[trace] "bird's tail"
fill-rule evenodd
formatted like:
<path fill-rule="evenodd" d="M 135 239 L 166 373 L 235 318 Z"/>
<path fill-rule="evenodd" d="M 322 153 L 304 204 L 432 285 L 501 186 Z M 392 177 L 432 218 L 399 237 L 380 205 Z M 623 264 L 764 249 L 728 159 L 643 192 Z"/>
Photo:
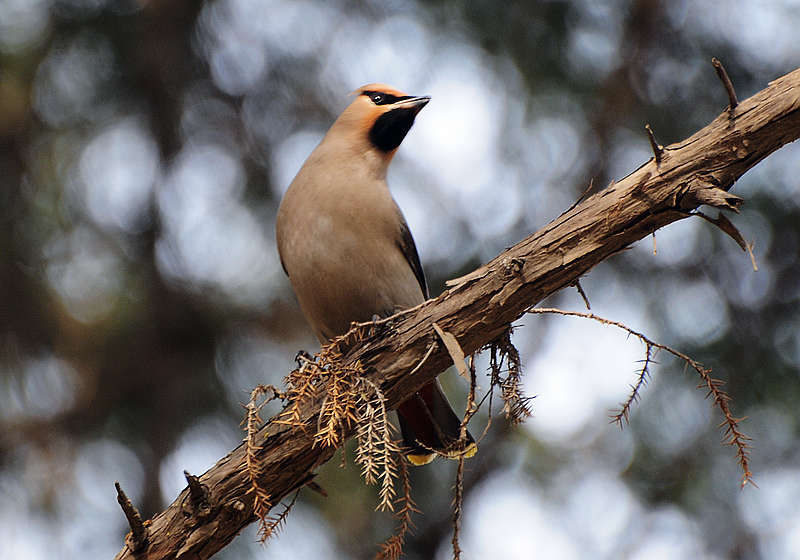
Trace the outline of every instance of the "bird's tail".
<path fill-rule="evenodd" d="M 477 446 L 471 434 L 467 430 L 465 441 L 460 439 L 461 421 L 452 409 L 437 380 L 435 378 L 397 408 L 407 458 L 413 465 L 423 465 L 429 463 L 438 455 L 453 459 L 473 457 L 477 450 Z"/>

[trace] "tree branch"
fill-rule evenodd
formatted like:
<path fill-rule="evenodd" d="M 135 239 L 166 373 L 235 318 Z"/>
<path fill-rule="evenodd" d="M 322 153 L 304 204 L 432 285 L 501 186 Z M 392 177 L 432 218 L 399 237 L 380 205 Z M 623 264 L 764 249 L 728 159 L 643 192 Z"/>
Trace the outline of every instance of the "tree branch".
<path fill-rule="evenodd" d="M 738 105 L 735 116 L 726 112 L 686 140 L 663 148 L 658 166 L 653 158 L 626 178 L 593 195 L 473 273 L 449 283 L 452 287 L 439 297 L 382 322 L 360 327 L 363 341 L 351 345 L 352 336 L 340 340 L 345 365 L 359 362 L 371 381 L 379 385 L 391 409 L 451 364 L 450 355 L 432 328 L 433 322 L 454 336 L 467 356 L 500 336 L 508 326 L 533 305 L 562 288 L 571 285 L 595 265 L 657 229 L 687 216 L 704 202 L 725 209 L 735 208 L 742 199 L 726 193 L 740 176 L 778 148 L 800 137 L 800 68 L 772 82 L 770 86 Z M 238 447 L 199 478 L 208 491 L 207 502 L 210 512 L 201 518 L 193 514 L 192 497 L 187 487 L 164 512 L 155 516 L 149 524 L 147 547 L 135 553 L 125 546 L 116 559 L 206 559 L 229 543 L 240 530 L 255 520 L 244 446 Z M 304 407 L 301 414 L 302 427 L 270 422 L 258 433 L 259 487 L 268 490 L 272 505 L 309 481 L 315 469 L 333 455 L 335 449 L 312 444 L 321 398 Z"/>

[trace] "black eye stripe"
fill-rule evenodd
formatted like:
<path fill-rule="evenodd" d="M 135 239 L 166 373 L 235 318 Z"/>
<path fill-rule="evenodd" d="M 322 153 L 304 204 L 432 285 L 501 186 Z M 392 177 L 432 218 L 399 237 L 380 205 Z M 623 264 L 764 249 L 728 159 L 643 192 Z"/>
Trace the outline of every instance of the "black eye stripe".
<path fill-rule="evenodd" d="M 410 99 L 414 96 L 397 96 L 383 92 L 377 91 L 365 91 L 361 94 L 368 97 L 377 105 L 387 105 L 396 103 L 405 100 Z M 375 100 L 375 96 L 380 96 L 379 100 Z"/>

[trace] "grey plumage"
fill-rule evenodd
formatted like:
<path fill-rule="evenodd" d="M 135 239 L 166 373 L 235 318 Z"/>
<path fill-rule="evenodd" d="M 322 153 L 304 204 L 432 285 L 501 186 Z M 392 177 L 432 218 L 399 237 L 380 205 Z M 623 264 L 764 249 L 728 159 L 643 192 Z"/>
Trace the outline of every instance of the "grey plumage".
<path fill-rule="evenodd" d="M 428 101 L 428 97 L 413 97 L 381 84 L 372 84 L 355 91 L 356 97 L 337 120 L 303 165 L 284 196 L 279 209 L 276 226 L 277 243 L 281 261 L 293 287 L 301 308 L 313 331 L 322 344 L 347 331 L 353 321 L 369 321 L 375 316 L 386 316 L 421 303 L 428 297 L 427 286 L 414 241 L 402 213 L 392 197 L 386 181 L 388 165 L 419 111 Z M 445 456 L 470 455 L 476 450 L 470 435 L 466 447 L 459 445 L 459 422 L 434 379 L 398 409 L 406 447 L 410 448 L 409 459 L 417 465 L 432 460 L 435 451 Z"/>

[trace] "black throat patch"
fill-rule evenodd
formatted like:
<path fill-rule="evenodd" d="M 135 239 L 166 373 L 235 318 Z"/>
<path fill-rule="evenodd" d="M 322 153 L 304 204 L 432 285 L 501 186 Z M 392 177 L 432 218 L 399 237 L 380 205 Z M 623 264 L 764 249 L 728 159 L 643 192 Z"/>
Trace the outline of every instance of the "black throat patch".
<path fill-rule="evenodd" d="M 369 138 L 372 144 L 382 151 L 389 152 L 397 148 L 401 143 L 409 131 L 419 110 L 419 107 L 400 107 L 391 110 L 380 116 L 373 125 L 369 132 Z"/>

